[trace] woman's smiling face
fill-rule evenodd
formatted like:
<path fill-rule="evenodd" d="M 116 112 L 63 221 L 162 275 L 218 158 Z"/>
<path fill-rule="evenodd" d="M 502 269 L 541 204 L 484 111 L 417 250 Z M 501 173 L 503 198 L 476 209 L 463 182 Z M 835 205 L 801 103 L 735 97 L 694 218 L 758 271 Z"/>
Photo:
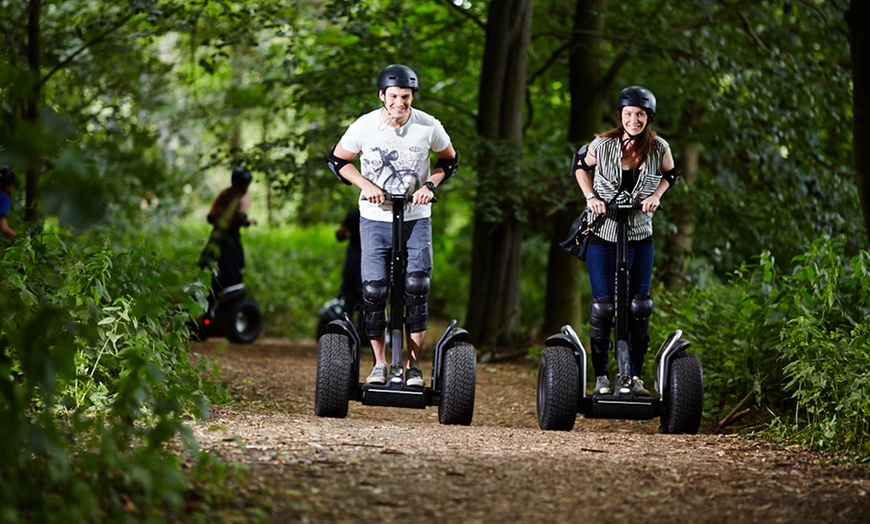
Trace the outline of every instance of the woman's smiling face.
<path fill-rule="evenodd" d="M 648 114 L 643 108 L 635 106 L 626 106 L 621 109 L 621 123 L 626 132 L 633 136 L 639 135 L 645 128 L 648 122 Z"/>

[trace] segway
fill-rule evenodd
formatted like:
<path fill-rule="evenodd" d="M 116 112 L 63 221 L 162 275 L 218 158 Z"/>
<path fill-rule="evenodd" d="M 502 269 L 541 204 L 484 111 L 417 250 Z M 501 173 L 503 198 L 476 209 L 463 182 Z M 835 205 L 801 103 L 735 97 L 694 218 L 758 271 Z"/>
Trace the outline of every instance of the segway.
<path fill-rule="evenodd" d="M 262 328 L 262 314 L 257 302 L 248 298 L 244 282 L 224 288 L 216 299 L 216 303 L 206 312 L 198 316 L 196 322 L 198 336 L 201 341 L 211 337 L 226 337 L 231 343 L 248 344 L 254 342 L 258 337 Z"/>
<path fill-rule="evenodd" d="M 616 356 L 618 367 L 618 379 L 612 394 L 586 396 L 587 354 L 574 329 L 566 324 L 560 333 L 549 337 L 540 360 L 537 385 L 537 416 L 540 429 L 569 431 L 573 428 L 577 412 L 588 418 L 647 420 L 661 416 L 661 431 L 670 434 L 684 433 L 695 434 L 699 429 L 703 407 L 703 376 L 701 364 L 697 356 L 686 352 L 691 343 L 685 339 L 681 330 L 675 330 L 665 339 L 657 353 L 655 361 L 655 385 L 651 396 L 635 396 L 630 389 L 631 374 L 630 370 L 628 325 L 629 305 L 627 248 L 628 244 L 628 218 L 632 211 L 642 208 L 635 202 L 609 204 L 607 209 L 616 210 L 617 228 L 617 262 L 615 274 L 615 310 Z"/>
<path fill-rule="evenodd" d="M 344 311 L 342 318 L 331 321 L 318 341 L 318 357 L 315 398 L 315 414 L 320 417 L 343 418 L 347 416 L 350 399 L 366 405 L 422 409 L 434 405 L 439 406 L 439 423 L 444 424 L 470 425 L 473 414 L 476 378 L 476 355 L 474 347 L 468 342 L 469 336 L 466 330 L 456 327 L 457 321 L 453 319 L 435 345 L 430 388 L 407 386 L 402 378 L 403 362 L 406 249 L 403 235 L 404 209 L 411 197 L 404 194 L 387 194 L 387 200 L 392 202 L 392 240 L 390 282 L 390 310 L 387 341 L 392 361 L 386 384 L 379 385 L 359 383 L 361 339 L 348 313 Z"/>

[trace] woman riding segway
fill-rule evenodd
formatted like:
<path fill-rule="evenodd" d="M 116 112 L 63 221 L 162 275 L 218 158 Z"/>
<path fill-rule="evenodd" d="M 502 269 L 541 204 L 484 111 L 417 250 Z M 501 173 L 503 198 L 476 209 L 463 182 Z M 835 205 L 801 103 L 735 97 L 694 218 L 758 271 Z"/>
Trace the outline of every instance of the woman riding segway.
<path fill-rule="evenodd" d="M 616 104 L 620 125 L 597 136 L 591 144 L 582 146 L 575 155 L 571 174 L 587 198 L 587 210 L 599 218 L 592 220 L 578 220 L 581 232 L 572 232 L 572 238 L 560 245 L 586 261 L 593 295 L 590 324 L 591 356 L 596 379 L 595 389 L 591 397 L 586 396 L 586 352 L 573 328 L 564 325 L 561 333 L 548 338 L 539 364 L 537 404 L 539 426 L 546 430 L 571 430 L 577 412 L 594 418 L 649 419 L 661 414 L 663 431 L 670 433 L 693 433 L 698 431 L 703 407 L 703 374 L 698 358 L 684 351 L 690 346 L 679 330 L 672 331 L 656 355 L 655 385 L 656 397 L 650 394 L 640 377 L 649 342 L 649 321 L 653 304 L 649 293 L 653 262 L 652 215 L 660 206 L 660 199 L 679 177 L 668 144 L 648 128 L 656 109 L 656 99 L 648 89 L 634 85 L 621 91 Z M 614 323 L 616 328 L 616 352 L 618 367 L 615 390 L 611 388 L 607 367 Z"/>
<path fill-rule="evenodd" d="M 605 215 L 604 220 L 593 233 L 585 256 L 593 296 L 590 306 L 590 331 L 593 366 L 596 378 L 595 393 L 608 394 L 611 390 L 607 367 L 615 303 L 613 275 L 616 263 L 617 235 L 616 210 L 607 210 L 606 204 L 622 192 L 624 200 L 640 202 L 640 208 L 632 212 L 628 221 L 628 283 L 632 314 L 628 320 L 631 372 L 629 377 L 617 377 L 618 387 L 629 387 L 636 396 L 649 396 L 641 378 L 644 357 L 649 346 L 649 319 L 653 304 L 649 293 L 654 257 L 652 214 L 660 207 L 660 200 L 680 176 L 668 144 L 649 127 L 656 113 L 656 99 L 652 92 L 640 85 L 622 89 L 617 99 L 616 108 L 620 125 L 597 136 L 585 150 L 581 148 L 574 160 L 574 176 L 586 199 L 587 207 L 597 215 Z"/>

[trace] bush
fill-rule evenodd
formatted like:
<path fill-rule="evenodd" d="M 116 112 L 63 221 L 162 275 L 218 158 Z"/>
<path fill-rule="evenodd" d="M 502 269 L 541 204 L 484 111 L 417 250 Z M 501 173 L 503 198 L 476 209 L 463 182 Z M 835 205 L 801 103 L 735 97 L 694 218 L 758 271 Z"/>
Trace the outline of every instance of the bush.
<path fill-rule="evenodd" d="M 870 453 L 867 419 L 870 414 L 870 373 L 868 369 L 870 302 L 870 253 L 863 251 L 849 258 L 845 255 L 845 238 L 821 238 L 808 247 L 807 252 L 793 260 L 791 274 L 777 275 L 775 260 L 770 253 L 762 253 L 756 266 L 745 266 L 735 273 L 730 285 L 710 285 L 704 290 L 697 289 L 678 295 L 659 293 L 654 325 L 663 330 L 665 326 L 679 325 L 703 361 L 705 380 L 705 418 L 718 421 L 747 407 L 754 408 L 754 422 L 770 424 L 770 435 L 791 439 L 825 449 Z"/>
<path fill-rule="evenodd" d="M 0 424 L 3 428 L 0 450 L 0 520 L 41 522 L 141 520 L 180 506 L 187 486 L 174 443 L 179 437 L 189 451 L 195 450 L 196 444 L 183 420 L 207 413 L 208 394 L 219 396 L 222 390 L 200 380 L 200 370 L 191 363 L 187 342 L 187 327 L 194 304 L 184 291 L 183 271 L 143 245 L 118 253 L 107 240 L 96 241 L 59 232 L 24 237 L 3 252 L 0 287 Z"/>

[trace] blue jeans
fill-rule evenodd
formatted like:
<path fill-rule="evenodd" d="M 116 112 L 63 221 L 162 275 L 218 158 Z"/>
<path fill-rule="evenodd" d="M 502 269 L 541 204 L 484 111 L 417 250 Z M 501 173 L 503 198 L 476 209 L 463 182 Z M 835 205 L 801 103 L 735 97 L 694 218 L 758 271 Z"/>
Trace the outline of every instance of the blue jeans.
<path fill-rule="evenodd" d="M 613 297 L 615 293 L 616 245 L 607 245 L 590 243 L 587 252 L 586 264 L 590 279 L 591 290 L 593 298 Z M 639 294 L 649 294 L 652 273 L 654 254 L 654 246 L 651 242 L 641 244 L 634 247 L 629 247 L 627 251 L 629 299 Z"/>
<path fill-rule="evenodd" d="M 612 297 L 615 301 L 615 276 L 617 260 L 617 245 L 590 243 L 587 250 L 586 266 L 590 277 L 590 282 L 593 299 Z M 652 242 L 646 242 L 627 248 L 629 302 L 638 294 L 649 294 L 650 289 L 654 255 L 654 246 Z M 592 363 L 596 376 L 606 374 L 610 333 L 608 332 L 607 337 L 601 340 L 592 340 Z M 642 362 L 635 362 L 635 358 L 631 358 L 631 374 L 639 377 Z M 607 319 L 602 325 L 607 329 L 613 328 Z M 643 360 L 640 354 L 637 359 Z M 642 353 L 646 352 L 645 346 Z"/>
<path fill-rule="evenodd" d="M 375 221 L 362 218 L 360 224 L 361 244 L 362 248 L 361 259 L 361 278 L 363 282 L 371 282 L 381 280 L 390 283 L 389 272 L 392 244 L 392 223 Z M 403 232 L 408 253 L 407 260 L 407 268 L 403 268 L 407 273 L 416 272 L 422 272 L 431 277 L 432 271 L 432 245 L 431 218 L 424 218 L 415 221 L 405 222 Z"/>

